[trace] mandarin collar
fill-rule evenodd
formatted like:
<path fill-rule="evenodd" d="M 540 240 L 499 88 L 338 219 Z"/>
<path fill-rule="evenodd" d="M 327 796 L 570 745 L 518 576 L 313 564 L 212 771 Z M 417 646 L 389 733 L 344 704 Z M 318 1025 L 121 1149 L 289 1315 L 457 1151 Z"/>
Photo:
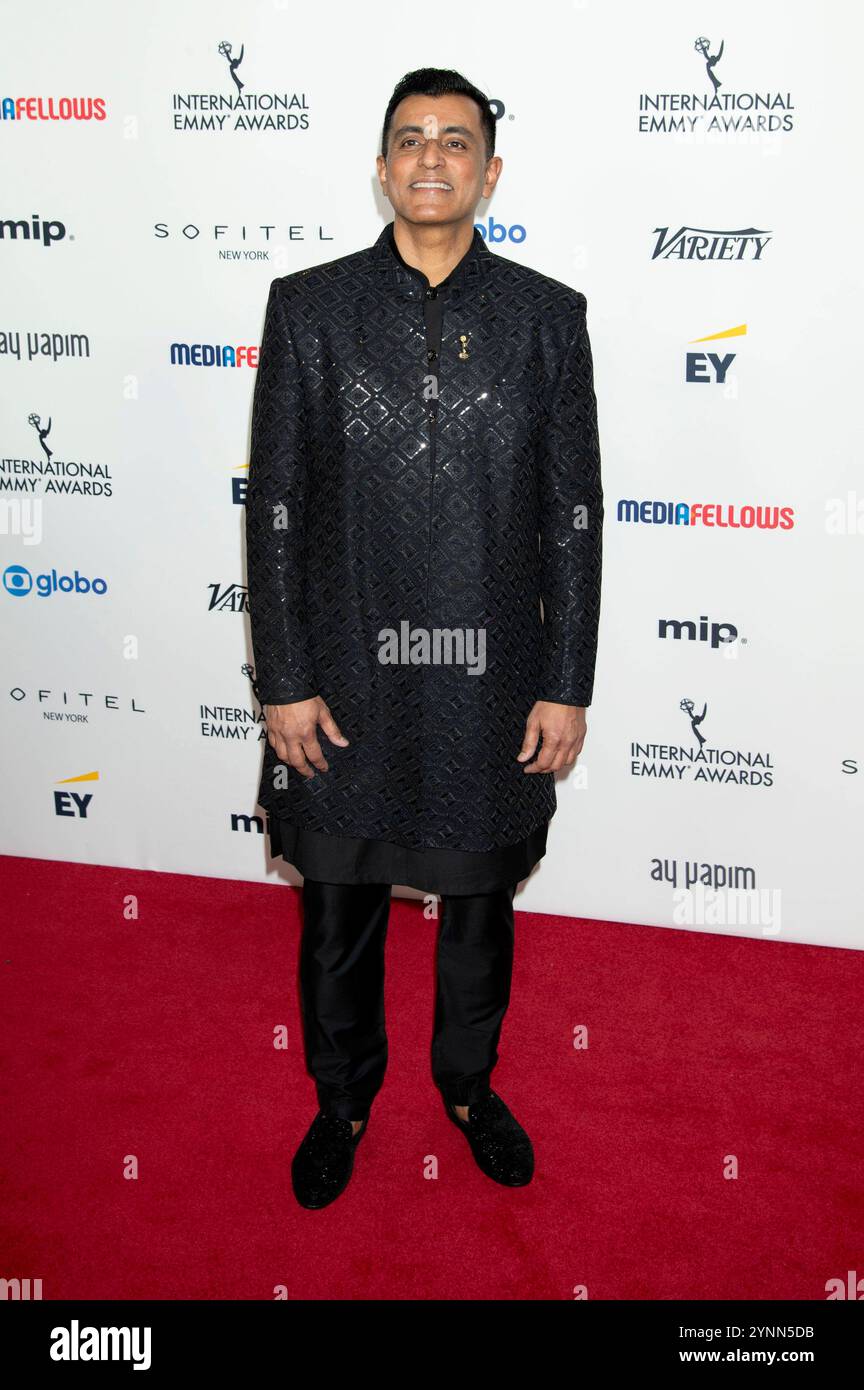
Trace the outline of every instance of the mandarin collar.
<path fill-rule="evenodd" d="M 411 297 L 422 297 L 429 286 L 428 277 L 416 267 L 409 266 L 402 257 L 395 242 L 394 224 L 391 220 L 382 230 L 373 246 L 374 262 L 381 272 L 388 275 L 393 285 L 403 293 Z M 495 256 L 488 249 L 480 231 L 475 227 L 472 241 L 462 258 L 439 287 L 458 294 L 482 284 L 489 272 Z"/>

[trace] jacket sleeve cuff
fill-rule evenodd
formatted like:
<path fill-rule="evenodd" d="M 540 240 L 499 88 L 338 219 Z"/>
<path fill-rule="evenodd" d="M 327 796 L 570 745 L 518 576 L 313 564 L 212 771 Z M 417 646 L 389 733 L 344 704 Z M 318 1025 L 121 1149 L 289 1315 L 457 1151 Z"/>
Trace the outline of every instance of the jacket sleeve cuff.
<path fill-rule="evenodd" d="M 544 687 L 536 697 L 538 701 L 564 704 L 576 707 L 587 708 L 591 704 L 593 692 L 591 690 L 585 691 L 562 690 L 548 687 Z"/>
<path fill-rule="evenodd" d="M 288 686 L 268 687 L 260 687 L 256 679 L 252 684 L 260 705 L 276 705 L 294 703 L 313 698 L 318 694 L 317 687 L 308 683 L 297 683 Z"/>

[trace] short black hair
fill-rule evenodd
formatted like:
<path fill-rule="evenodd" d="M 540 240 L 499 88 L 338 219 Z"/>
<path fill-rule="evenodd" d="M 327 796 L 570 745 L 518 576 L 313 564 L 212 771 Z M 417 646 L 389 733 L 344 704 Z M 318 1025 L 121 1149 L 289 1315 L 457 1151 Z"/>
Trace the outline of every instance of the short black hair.
<path fill-rule="evenodd" d="M 487 96 L 456 71 L 437 68 L 426 68 L 412 71 L 405 75 L 395 87 L 386 110 L 381 139 L 381 153 L 386 159 L 390 128 L 393 115 L 399 103 L 409 95 L 439 96 L 450 95 L 463 95 L 473 100 L 479 107 L 487 160 L 493 157 L 495 150 L 496 120 L 492 107 Z"/>

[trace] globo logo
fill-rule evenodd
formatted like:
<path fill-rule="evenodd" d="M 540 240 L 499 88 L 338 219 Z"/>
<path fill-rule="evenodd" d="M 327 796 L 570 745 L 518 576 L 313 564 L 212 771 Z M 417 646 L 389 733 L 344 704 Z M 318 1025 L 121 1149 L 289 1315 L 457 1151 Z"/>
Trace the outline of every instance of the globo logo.
<path fill-rule="evenodd" d="M 36 590 L 37 596 L 46 597 L 56 593 L 97 594 L 101 595 L 107 593 L 107 581 L 100 577 L 89 579 L 80 573 L 76 568 L 73 575 L 59 574 L 56 569 L 33 576 L 27 568 L 18 564 L 8 566 L 3 573 L 3 585 L 6 592 L 15 597 L 23 597 Z"/>
<path fill-rule="evenodd" d="M 524 242 L 527 234 L 525 227 L 520 224 L 512 224 L 508 227 L 503 224 L 497 222 L 490 216 L 488 220 L 488 227 L 482 223 L 475 223 L 475 227 L 479 230 L 484 239 L 488 243 L 500 243 L 506 240 L 516 243 Z"/>

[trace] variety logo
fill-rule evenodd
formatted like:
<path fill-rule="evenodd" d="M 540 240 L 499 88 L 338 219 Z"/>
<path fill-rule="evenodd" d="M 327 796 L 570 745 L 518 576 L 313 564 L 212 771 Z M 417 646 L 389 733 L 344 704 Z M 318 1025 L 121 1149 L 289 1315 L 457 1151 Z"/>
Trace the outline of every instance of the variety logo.
<path fill-rule="evenodd" d="M 794 528 L 794 509 L 790 506 L 768 506 L 674 501 L 619 499 L 617 506 L 617 521 L 658 525 L 715 527 L 721 529 L 787 530 Z"/>
<path fill-rule="evenodd" d="M 34 575 L 24 566 L 12 563 L 3 572 L 3 587 L 8 594 L 15 597 L 24 597 L 35 591 L 37 597 L 49 597 L 56 594 L 103 595 L 107 592 L 107 581 L 100 577 L 89 579 L 83 575 L 76 569 L 73 575 L 58 574 L 57 570 L 53 569 L 49 572 Z"/>
<path fill-rule="evenodd" d="M 690 91 L 639 93 L 638 131 L 642 134 L 770 136 L 793 128 L 794 106 L 790 92 L 719 90 L 724 87 L 717 70 L 726 44 L 722 39 L 714 52 L 710 38 L 699 36 L 693 46 L 707 81 L 701 93 Z"/>
<path fill-rule="evenodd" d="M 217 581 L 208 585 L 211 595 L 207 611 L 225 611 L 237 613 L 248 613 L 248 591 L 246 587 L 232 582 L 222 587 Z"/>
<path fill-rule="evenodd" d="M 245 67 L 241 76 L 241 68 L 246 57 L 244 43 L 235 54 L 233 43 L 223 39 L 215 48 L 223 70 L 223 86 L 221 91 L 202 91 L 199 85 L 194 92 L 174 94 L 172 100 L 174 130 L 180 132 L 190 131 L 223 133 L 226 129 L 248 134 L 267 132 L 285 133 L 309 128 L 309 108 L 305 92 L 289 92 L 253 91 L 243 78 L 250 75 Z"/>
<path fill-rule="evenodd" d="M 40 219 L 39 214 L 32 214 L 29 221 L 25 219 L 0 219 L 0 241 L 15 241 L 36 242 L 45 247 L 49 247 L 56 242 L 65 239 L 67 234 L 66 226 L 61 221 Z M 69 240 L 74 240 L 74 236 L 70 236 Z"/>
<path fill-rule="evenodd" d="M 728 371 L 736 357 L 736 353 L 726 353 L 722 355 L 712 352 L 686 352 L 685 357 L 685 380 L 689 383 L 725 385 Z M 707 343 L 746 335 L 747 331 L 746 323 L 691 341 L 695 343 Z"/>
<path fill-rule="evenodd" d="M 630 747 L 630 770 L 632 776 L 665 780 L 673 783 L 692 782 L 711 784 L 732 784 L 742 787 L 769 787 L 774 785 L 773 763 L 769 753 L 710 744 L 702 729 L 707 715 L 707 702 L 699 712 L 693 699 L 681 699 L 679 709 L 687 720 L 696 746 L 632 741 Z"/>
<path fill-rule="evenodd" d="M 681 261 L 750 260 L 756 261 L 761 259 L 762 250 L 773 237 L 773 233 L 754 228 L 731 230 L 715 230 L 686 226 L 672 230 L 668 226 L 653 228 L 657 237 L 651 259 L 677 259 Z"/>
<path fill-rule="evenodd" d="M 33 495 L 41 482 L 43 494 L 68 494 L 94 496 L 112 496 L 111 475 L 104 465 L 56 458 L 49 442 L 52 426 L 52 417 L 45 420 L 35 412 L 28 416 L 28 422 L 36 433 L 44 458 L 29 458 L 7 457 L 0 458 L 0 492 L 14 493 L 27 492 Z"/>

